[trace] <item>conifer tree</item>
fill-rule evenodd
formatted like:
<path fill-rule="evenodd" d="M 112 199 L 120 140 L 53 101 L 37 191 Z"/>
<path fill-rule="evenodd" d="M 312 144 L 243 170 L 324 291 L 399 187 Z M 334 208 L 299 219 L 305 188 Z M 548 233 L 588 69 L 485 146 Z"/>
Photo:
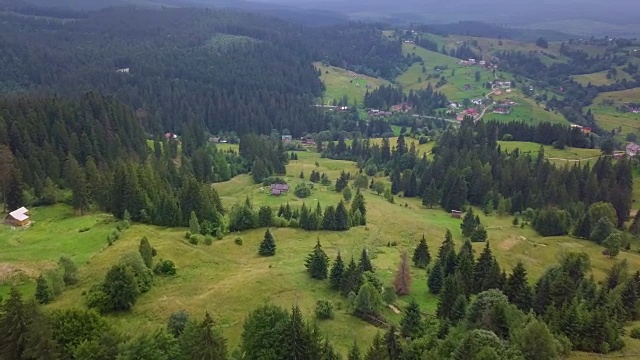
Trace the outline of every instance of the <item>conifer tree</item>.
<path fill-rule="evenodd" d="M 358 263 L 358 266 L 363 273 L 369 271 L 369 272 L 373 272 L 373 268 L 370 260 L 368 256 L 368 253 L 366 249 L 362 249 L 361 256 Z"/>
<path fill-rule="evenodd" d="M 262 256 L 274 256 L 276 252 L 276 246 L 275 239 L 273 235 L 270 230 L 269 228 L 265 233 L 264 238 L 259 247 L 258 253 Z"/>
<path fill-rule="evenodd" d="M 313 279 L 323 280 L 327 278 L 328 270 L 328 265 L 329 259 L 322 247 L 318 238 L 317 244 L 316 244 L 312 252 L 307 256 L 305 267 L 306 265 L 307 271 Z"/>
<path fill-rule="evenodd" d="M 77 272 L 77 267 L 71 258 L 65 256 L 61 256 L 57 264 L 63 269 L 63 280 L 66 285 L 72 285 L 78 283 Z"/>
<path fill-rule="evenodd" d="M 397 338 L 395 325 L 392 325 L 386 333 L 384 339 L 387 348 L 387 352 L 390 360 L 400 360 L 402 356 L 402 348 Z"/>
<path fill-rule="evenodd" d="M 410 293 L 411 287 L 411 279 L 410 268 L 409 266 L 407 252 L 403 251 L 401 255 L 401 259 L 399 267 L 394 280 L 393 285 L 395 289 L 397 295 L 406 295 Z"/>
<path fill-rule="evenodd" d="M 637 320 L 640 316 L 640 312 L 639 305 L 640 301 L 639 290 L 633 278 L 626 280 L 623 286 L 621 294 L 621 301 L 625 308 L 626 312 L 626 321 L 632 321 Z"/>
<path fill-rule="evenodd" d="M 429 274 L 428 279 L 428 286 L 430 293 L 435 294 L 439 294 L 444 284 L 444 276 L 441 265 L 439 260 L 436 260 Z"/>
<path fill-rule="evenodd" d="M 471 241 L 474 242 L 484 242 L 486 241 L 488 236 L 486 230 L 482 225 L 478 225 L 474 231 L 471 236 Z"/>
<path fill-rule="evenodd" d="M 591 232 L 589 216 L 586 213 L 580 220 L 576 226 L 575 227 L 573 232 L 573 236 L 584 239 L 589 239 Z"/>
<path fill-rule="evenodd" d="M 463 287 L 462 286 L 462 282 L 458 273 L 449 276 L 445 279 L 443 288 L 439 298 L 436 314 L 441 319 L 451 319 L 452 312 L 453 306 L 455 302 L 459 295 L 464 295 Z"/>
<path fill-rule="evenodd" d="M 20 360 L 26 348 L 26 336 L 28 332 L 30 323 L 27 308 L 22 299 L 22 295 L 16 287 L 12 287 L 10 291 L 9 297 L 4 304 L 3 309 L 3 313 L 0 319 L 0 358 L 8 360 Z"/>
<path fill-rule="evenodd" d="M 226 360 L 228 357 L 227 352 L 226 341 L 218 330 L 214 329 L 214 322 L 209 313 L 205 311 L 205 317 L 201 324 L 189 324 L 180 338 L 182 352 L 184 357 L 190 359 L 215 360 Z"/>
<path fill-rule="evenodd" d="M 607 237 L 612 233 L 614 229 L 614 225 L 608 217 L 601 217 L 597 222 L 590 235 L 590 239 L 598 243 L 598 244 L 602 244 Z"/>
<path fill-rule="evenodd" d="M 36 301 L 40 304 L 47 304 L 52 301 L 54 296 L 53 293 L 44 277 L 43 278 L 42 273 L 36 280 L 36 284 L 35 297 Z"/>
<path fill-rule="evenodd" d="M 460 273 L 463 285 L 464 292 L 467 297 L 473 292 L 473 276 L 475 264 L 475 260 L 474 251 L 472 247 L 471 242 L 468 240 L 464 242 L 464 243 L 457 257 L 456 262 L 456 271 Z"/>
<path fill-rule="evenodd" d="M 495 260 L 490 248 L 489 242 L 487 242 L 485 247 L 478 260 L 474 268 L 473 279 L 474 283 L 473 292 L 477 294 L 478 293 L 486 289 L 483 284 L 485 283 L 487 278 L 491 276 L 493 264 Z"/>
<path fill-rule="evenodd" d="M 440 198 L 440 195 L 436 186 L 435 181 L 436 180 L 432 179 L 429 185 L 426 189 L 422 197 L 422 204 L 430 209 L 437 205 Z"/>
<path fill-rule="evenodd" d="M 467 305 L 467 298 L 464 294 L 460 294 L 456 299 L 451 309 L 450 319 L 453 323 L 457 323 L 466 317 L 466 313 Z"/>
<path fill-rule="evenodd" d="M 630 224 L 629 231 L 635 236 L 640 236 L 640 208 L 636 213 L 636 215 L 635 215 L 631 225 Z"/>
<path fill-rule="evenodd" d="M 349 230 L 350 226 L 350 218 L 343 201 L 341 200 L 336 208 L 335 215 L 335 230 L 340 231 L 344 231 Z"/>
<path fill-rule="evenodd" d="M 412 259 L 414 266 L 424 269 L 428 266 L 431 260 L 431 256 L 427 245 L 425 236 L 423 234 L 421 239 L 418 245 L 416 247 Z"/>
<path fill-rule="evenodd" d="M 307 328 L 301 312 L 298 306 L 294 306 L 283 333 L 283 338 L 287 340 L 283 346 L 283 352 L 286 359 L 306 359 L 310 357 L 310 341 Z"/>
<path fill-rule="evenodd" d="M 80 166 L 74 157 L 70 154 L 65 165 L 66 169 L 67 181 L 71 188 L 72 192 L 72 205 L 74 209 L 82 215 L 89 210 L 89 200 L 90 196 L 85 172 Z"/>
<path fill-rule="evenodd" d="M 354 342 L 348 353 L 347 360 L 362 360 L 362 358 L 357 342 L 354 341 Z"/>
<path fill-rule="evenodd" d="M 343 261 L 339 251 L 331 269 L 329 279 L 330 277 L 330 283 L 332 288 L 336 290 L 340 290 L 343 278 L 343 275 L 345 270 Z"/>
<path fill-rule="evenodd" d="M 406 338 L 415 339 L 421 338 L 424 333 L 424 325 L 422 319 L 422 317 L 418 303 L 413 299 L 409 303 L 405 310 L 404 315 L 401 321 L 401 335 Z"/>
<path fill-rule="evenodd" d="M 508 297 L 509 301 L 525 313 L 531 309 L 532 303 L 532 289 L 528 283 L 526 270 L 522 262 L 518 261 L 511 274 L 508 278 L 504 287 L 504 294 Z"/>
<path fill-rule="evenodd" d="M 189 222 L 189 227 L 191 234 L 199 234 L 201 229 L 200 226 L 199 220 L 195 212 L 196 211 L 191 211 Z"/>
<path fill-rule="evenodd" d="M 147 238 L 143 237 L 140 242 L 139 247 L 139 252 L 146 266 L 150 269 L 153 267 L 153 250 Z"/>
<path fill-rule="evenodd" d="M 30 310 L 29 316 L 31 320 L 25 337 L 26 339 L 25 350 L 21 359 L 51 360 L 56 360 L 62 358 L 60 354 L 60 347 L 54 339 L 54 335 L 52 330 L 51 323 L 48 317 L 41 313 L 36 306 L 29 306 Z"/>
<path fill-rule="evenodd" d="M 460 226 L 462 233 L 465 238 L 469 238 L 475 232 L 476 228 L 479 224 L 480 223 L 476 223 L 476 219 L 472 209 L 469 209 L 466 213 Z"/>
<path fill-rule="evenodd" d="M 359 224 L 353 224 L 353 226 L 362 226 L 366 225 L 366 204 L 363 193 L 358 189 L 354 198 L 351 204 L 351 208 L 350 213 L 352 217 L 358 210 L 360 214 Z"/>
<path fill-rule="evenodd" d="M 13 168 L 10 175 L 6 186 L 5 187 L 5 207 L 10 211 L 15 210 L 25 205 L 25 199 L 24 195 L 25 185 L 23 181 L 21 172 L 20 172 L 19 168 Z"/>
<path fill-rule="evenodd" d="M 337 229 L 336 216 L 335 208 L 330 205 L 325 208 L 324 214 L 322 220 L 322 229 L 328 231 L 333 231 Z"/>
<path fill-rule="evenodd" d="M 374 338 L 372 343 L 370 347 L 365 355 L 364 360 L 389 360 L 387 349 L 384 340 L 378 332 Z"/>
<path fill-rule="evenodd" d="M 341 283 L 341 292 L 343 296 L 347 296 L 351 293 L 357 294 L 363 282 L 362 274 L 356 263 L 352 257 L 350 262 L 344 272 Z"/>

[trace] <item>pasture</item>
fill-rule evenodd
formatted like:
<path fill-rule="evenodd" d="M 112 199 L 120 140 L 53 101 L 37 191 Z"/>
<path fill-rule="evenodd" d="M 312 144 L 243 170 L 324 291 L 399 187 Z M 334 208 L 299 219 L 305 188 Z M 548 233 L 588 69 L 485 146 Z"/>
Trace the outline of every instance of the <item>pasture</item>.
<path fill-rule="evenodd" d="M 197 316 L 210 311 L 228 339 L 230 352 L 239 344 L 243 321 L 248 311 L 267 302 L 289 307 L 298 304 L 308 319 L 312 319 L 316 299 L 328 299 L 334 304 L 336 316 L 334 320 L 320 321 L 319 326 L 344 356 L 355 339 L 360 345 L 369 344 L 378 329 L 350 315 L 348 301 L 329 289 L 328 281 L 312 280 L 305 271 L 304 260 L 319 238 L 332 262 L 339 250 L 344 259 L 357 258 L 364 247 L 369 250 L 376 273 L 385 284 L 389 284 L 394 276 L 402 250 L 412 252 L 423 233 L 426 237 L 431 254 L 435 255 L 447 229 L 451 230 L 457 246 L 462 244 L 460 221 L 441 210 L 424 208 L 419 199 L 396 197 L 394 205 L 369 190 L 365 190 L 368 225 L 354 228 L 346 232 L 309 232 L 297 229 L 274 229 L 277 247 L 276 257 L 264 258 L 257 256 L 257 248 L 266 229 L 260 229 L 230 234 L 210 246 L 189 244 L 184 238 L 185 230 L 134 224 L 112 247 L 106 247 L 106 236 L 113 226 L 110 216 L 101 214 L 78 217 L 72 216 L 66 206 L 33 209 L 36 226 L 17 235 L 4 228 L 0 233 L 0 242 L 3 246 L 0 261 L 12 264 L 26 262 L 43 265 L 55 262 L 62 253 L 71 255 L 80 266 L 80 282 L 46 307 L 53 309 L 84 306 L 84 293 L 101 280 L 107 269 L 125 253 L 137 250 L 140 239 L 145 235 L 158 252 L 155 262 L 162 258 L 176 261 L 178 273 L 175 277 L 157 277 L 151 291 L 141 296 L 130 312 L 106 316 L 109 322 L 128 334 L 165 325 L 167 317 L 173 312 L 184 309 Z M 512 217 L 485 216 L 480 214 L 481 221 L 487 228 L 491 248 L 507 274 L 518 261 L 524 261 L 532 283 L 564 252 L 583 251 L 590 255 L 596 279 L 601 280 L 614 261 L 601 254 L 602 248 L 592 242 L 565 237 L 542 238 L 529 227 L 522 228 L 511 225 Z M 316 185 L 308 199 L 297 199 L 293 193 L 274 198 L 261 184 L 254 184 L 249 175 L 241 175 L 227 182 L 213 185 L 219 193 L 227 209 L 248 197 L 255 206 L 266 205 L 276 207 L 286 203 L 298 208 L 304 202 L 312 207 L 318 201 L 323 206 L 336 204 L 343 197 L 329 186 Z M 327 174 L 334 182 L 341 171 L 357 173 L 355 163 L 322 159 L 316 152 L 298 152 L 299 158 L 288 164 L 286 179 L 292 187 L 302 181 L 298 176 L 302 171 L 307 179 L 312 170 Z M 412 297 L 416 299 L 424 312 L 434 313 L 438 299 L 427 291 L 425 271 L 412 267 L 413 282 L 411 295 L 398 299 L 397 306 L 402 309 Z M 586 157 L 593 155 L 594 150 L 569 149 L 557 154 L 545 147 L 547 156 Z M 627 259 L 632 269 L 640 269 L 640 256 L 635 252 L 623 252 L 618 259 Z M 524 151 L 537 151 L 537 144 L 515 142 L 501 143 L 503 149 L 519 147 Z M 387 309 L 383 315 L 390 323 L 399 323 L 400 316 Z M 485 244 L 473 244 L 477 257 Z M 234 238 L 243 237 L 243 245 L 234 244 Z M 78 233 L 81 227 L 91 227 L 90 232 Z M 424 144 L 419 151 L 427 151 L 432 144 Z M 636 342 L 626 338 L 631 347 Z M 639 244 L 634 241 L 633 247 L 636 251 Z"/>
<path fill-rule="evenodd" d="M 616 130 L 616 134 L 622 137 L 628 133 L 640 134 L 640 114 L 628 113 L 622 112 L 618 110 L 618 106 L 631 102 L 640 102 L 640 88 L 635 88 L 622 91 L 600 93 L 593 103 L 591 109 L 598 125 L 607 131 Z"/>
<path fill-rule="evenodd" d="M 331 104 L 332 100 L 340 101 L 345 95 L 349 100 L 349 105 L 353 106 L 355 104 L 362 106 L 366 92 L 377 88 L 382 85 L 390 85 L 388 81 L 378 78 L 371 77 L 353 72 L 345 69 L 332 66 L 327 66 L 318 61 L 313 64 L 321 73 L 320 77 L 321 81 L 325 84 L 326 90 L 324 98 L 324 104 Z"/>

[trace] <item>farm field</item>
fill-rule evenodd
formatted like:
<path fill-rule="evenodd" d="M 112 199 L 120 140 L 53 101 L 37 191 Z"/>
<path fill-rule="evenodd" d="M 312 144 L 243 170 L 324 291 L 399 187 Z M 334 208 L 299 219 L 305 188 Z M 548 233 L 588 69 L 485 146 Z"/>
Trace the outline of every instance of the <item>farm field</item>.
<path fill-rule="evenodd" d="M 604 129 L 609 131 L 621 128 L 622 132 L 616 133 L 623 139 L 625 135 L 631 133 L 640 134 L 640 114 L 624 113 L 617 110 L 617 107 L 628 102 L 640 102 L 640 88 L 626 90 L 621 91 L 601 93 L 593 102 L 591 109 L 598 125 Z M 610 106 L 603 103 L 603 101 L 612 101 L 613 105 Z"/>
<path fill-rule="evenodd" d="M 294 229 L 274 229 L 278 253 L 269 259 L 257 256 L 257 248 L 265 229 L 230 234 L 209 246 L 188 244 L 184 238 L 186 229 L 163 228 L 136 224 L 129 228 L 113 246 L 106 248 L 106 234 L 114 226 L 110 216 L 98 214 L 81 217 L 69 217 L 69 208 L 62 206 L 32 210 L 37 225 L 21 233 L 22 241 L 14 242 L 9 229 L 0 231 L 0 245 L 14 244 L 12 251 L 0 253 L 0 261 L 8 263 L 27 261 L 43 266 L 57 260 L 60 254 L 70 254 L 80 265 L 80 282 L 47 307 L 51 309 L 85 306 L 83 294 L 102 279 L 107 269 L 125 253 L 137 251 L 140 238 L 146 236 L 159 253 L 155 261 L 161 258 L 175 260 L 178 270 L 177 277 L 157 278 L 150 292 L 142 295 L 129 313 L 108 315 L 107 320 L 127 334 L 163 326 L 171 312 L 185 309 L 195 316 L 201 316 L 206 310 L 210 311 L 228 339 L 230 352 L 239 344 L 244 319 L 248 311 L 267 302 L 287 307 L 298 304 L 308 319 L 312 319 L 316 299 L 329 299 L 336 308 L 336 319 L 319 322 L 319 326 L 344 356 L 355 338 L 360 344 L 368 344 L 379 329 L 348 314 L 347 300 L 327 288 L 329 283 L 310 279 L 304 268 L 304 260 L 318 238 L 331 259 L 340 251 L 345 260 L 358 256 L 363 247 L 369 250 L 376 273 L 388 285 L 395 274 L 401 251 L 412 251 L 422 235 L 426 236 L 431 253 L 436 254 L 446 229 L 451 229 L 456 245 L 461 246 L 460 220 L 452 218 L 445 211 L 425 209 L 417 198 L 395 198 L 395 204 L 391 204 L 376 194 L 366 190 L 368 226 L 351 229 L 347 232 L 310 232 Z M 542 238 L 531 229 L 511 226 L 511 217 L 486 216 L 479 214 L 487 229 L 491 247 L 502 267 L 509 272 L 519 259 L 527 265 L 530 281 L 534 281 L 565 251 L 584 251 L 590 255 L 596 279 L 601 280 L 614 261 L 601 254 L 601 247 L 591 242 L 565 237 Z M 275 207 L 287 203 L 295 208 L 304 202 L 291 194 L 273 198 L 267 189 L 253 183 L 249 175 L 242 175 L 224 183 L 214 184 L 227 209 L 248 197 L 255 206 L 268 205 Z M 293 186 L 302 181 L 298 176 L 302 171 L 308 179 L 312 169 L 326 174 L 334 181 L 342 170 L 356 174 L 355 163 L 322 159 L 316 152 L 298 152 L 299 158 L 288 165 L 286 180 Z M 411 295 L 398 299 L 398 308 L 403 308 L 412 297 L 418 301 L 423 312 L 434 313 L 438 299 L 427 292 L 425 271 L 412 267 L 413 283 Z M 312 207 L 318 201 L 323 205 L 335 204 L 343 197 L 330 188 L 316 185 L 311 196 L 303 201 Z M 590 156 L 594 150 L 570 149 L 554 154 L 550 148 L 545 150 L 548 156 Z M 623 252 L 618 259 L 627 259 L 632 269 L 640 268 L 640 254 Z M 502 147 L 516 146 L 525 151 L 537 151 L 538 144 L 517 142 L 501 143 Z M 388 310 L 383 313 L 388 322 L 398 323 L 400 316 Z M 626 337 L 627 351 L 640 346 L 640 342 Z M 56 244 L 51 250 L 41 251 L 45 239 Z M 59 231 L 68 236 L 51 239 L 47 234 Z M 595 359 L 592 355 L 576 354 L 575 359 Z M 473 244 L 477 256 L 485 244 Z M 242 236 L 244 245 L 235 245 L 234 238 Z M 78 233 L 81 227 L 91 227 L 90 232 Z M 24 287 L 33 286 L 33 282 L 26 282 Z"/>
<path fill-rule="evenodd" d="M 517 103 L 517 105 L 513 106 L 511 114 L 494 114 L 490 109 L 483 118 L 486 121 L 492 120 L 508 122 L 509 121 L 523 121 L 532 124 L 543 122 L 548 122 L 566 124 L 569 122 L 561 115 L 545 110 L 544 105 L 539 105 L 532 99 L 523 96 L 520 90 L 514 90 L 513 94 L 505 94 L 498 96 L 492 95 L 492 98 L 497 101 L 506 99 L 510 99 Z"/>
<path fill-rule="evenodd" d="M 622 69 L 626 66 L 616 66 L 617 72 L 617 78 L 608 79 L 607 76 L 608 70 L 598 72 L 589 74 L 577 75 L 573 76 L 573 79 L 579 83 L 586 86 L 590 83 L 596 86 L 613 84 L 617 82 L 616 81 L 625 79 L 629 81 L 633 80 L 633 77 L 624 71 Z"/>
<path fill-rule="evenodd" d="M 418 46 L 411 44 L 403 44 L 403 54 L 409 54 L 414 53 L 419 56 L 424 60 L 425 73 L 422 72 L 423 65 L 416 63 L 396 79 L 402 86 L 406 90 L 416 90 L 426 88 L 430 83 L 434 88 L 441 76 L 445 76 L 448 82 L 443 86 L 437 89 L 446 95 L 451 101 L 460 101 L 465 98 L 473 98 L 482 97 L 490 91 L 484 87 L 485 82 L 493 81 L 495 77 L 492 72 L 478 66 L 474 67 L 467 67 L 459 65 L 459 60 L 455 58 L 436 52 L 430 51 Z M 479 82 L 475 81 L 475 71 L 480 71 L 481 77 Z M 434 67 L 447 68 L 439 72 L 434 70 Z M 470 85 L 472 89 L 466 90 L 464 89 L 465 85 Z M 428 74 L 432 74 L 433 78 L 427 79 Z M 451 72 L 455 72 L 454 76 Z"/>
<path fill-rule="evenodd" d="M 325 105 L 330 103 L 334 100 L 339 100 L 346 96 L 348 97 L 350 106 L 356 103 L 360 106 L 362 106 L 367 89 L 368 84 L 370 91 L 382 85 L 388 85 L 391 83 L 383 79 L 375 78 L 360 74 L 341 68 L 325 65 L 320 62 L 315 62 L 314 65 L 321 73 L 320 77 L 326 88 L 324 100 Z"/>

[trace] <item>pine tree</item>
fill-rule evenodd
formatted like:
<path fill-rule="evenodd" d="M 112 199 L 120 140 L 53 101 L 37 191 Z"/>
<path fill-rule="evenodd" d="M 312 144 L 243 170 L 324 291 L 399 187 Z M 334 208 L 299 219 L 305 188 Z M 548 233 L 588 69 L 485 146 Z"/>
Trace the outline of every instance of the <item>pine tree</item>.
<path fill-rule="evenodd" d="M 455 302 L 459 295 L 464 295 L 462 284 L 460 277 L 460 275 L 456 273 L 456 274 L 449 276 L 445 279 L 443 288 L 439 298 L 436 314 L 439 319 L 451 319 L 452 312 L 453 306 Z"/>
<path fill-rule="evenodd" d="M 199 220 L 195 212 L 196 211 L 191 211 L 189 222 L 189 227 L 191 234 L 199 234 L 201 230 Z"/>
<path fill-rule="evenodd" d="M 344 264 L 340 254 L 339 251 L 331 269 L 329 279 L 330 277 L 330 283 L 332 288 L 336 290 L 340 290 L 343 278 L 344 270 Z"/>
<path fill-rule="evenodd" d="M 466 213 L 460 226 L 462 233 L 465 238 L 469 238 L 475 232 L 476 228 L 479 224 L 480 223 L 476 223 L 476 219 L 472 209 L 469 209 Z"/>
<path fill-rule="evenodd" d="M 71 188 L 72 192 L 72 207 L 82 215 L 89 210 L 89 201 L 90 195 L 85 172 L 80 166 L 74 157 L 70 154 L 68 157 L 66 164 L 66 169 L 67 181 Z"/>
<path fill-rule="evenodd" d="M 310 345 L 308 330 L 306 326 L 300 310 L 298 306 L 294 306 L 283 333 L 283 337 L 287 341 L 281 346 L 286 359 L 306 359 L 310 357 Z"/>
<path fill-rule="evenodd" d="M 182 352 L 184 357 L 190 359 L 215 360 L 226 360 L 228 357 L 227 352 L 226 341 L 218 330 L 214 329 L 214 322 L 209 313 L 205 311 L 205 317 L 201 324 L 189 324 L 180 338 Z"/>
<path fill-rule="evenodd" d="M 473 276 L 475 264 L 475 260 L 474 251 L 472 247 L 471 242 L 468 240 L 464 242 L 464 243 L 457 257 L 456 264 L 456 271 L 460 273 L 463 285 L 464 292 L 467 297 L 473 292 Z"/>
<path fill-rule="evenodd" d="M 350 226 L 350 218 L 343 201 L 340 201 L 336 208 L 335 215 L 335 230 L 340 231 L 344 231 L 349 230 Z"/>
<path fill-rule="evenodd" d="M 366 225 L 366 203 L 363 195 L 359 189 L 358 189 L 354 198 L 351 205 L 350 215 L 353 216 L 358 210 L 360 214 L 360 220 L 359 224 L 353 224 L 353 226 L 362 226 Z"/>
<path fill-rule="evenodd" d="M 276 252 L 276 246 L 275 239 L 273 235 L 270 230 L 269 228 L 265 233 L 264 238 L 259 247 L 259 252 L 258 250 L 259 255 L 264 256 L 274 256 Z"/>
<path fill-rule="evenodd" d="M 428 277 L 428 286 L 430 293 L 438 295 L 442 289 L 444 281 L 444 275 L 439 260 L 437 260 L 432 267 Z"/>
<path fill-rule="evenodd" d="M 50 321 L 45 315 L 40 312 L 36 306 L 28 306 L 31 308 L 29 316 L 31 321 L 25 336 L 26 340 L 25 349 L 21 359 L 52 360 L 56 360 L 62 358 L 60 355 L 60 347 L 54 339 L 54 335 Z"/>
<path fill-rule="evenodd" d="M 601 217 L 597 222 L 590 235 L 590 239 L 598 243 L 598 244 L 602 244 L 607 237 L 612 233 L 614 229 L 614 225 L 608 217 Z"/>
<path fill-rule="evenodd" d="M 366 249 L 362 249 L 361 256 L 358 263 L 358 266 L 361 272 L 367 272 L 365 271 L 373 272 L 373 268 L 369 258 L 368 253 Z"/>
<path fill-rule="evenodd" d="M 629 231 L 635 236 L 640 236 L 640 208 L 636 213 L 636 215 L 635 215 L 631 225 L 630 226 Z"/>
<path fill-rule="evenodd" d="M 394 324 L 389 329 L 385 335 L 384 340 L 386 344 L 388 356 L 389 356 L 389 360 L 397 360 L 401 359 L 402 355 L 402 349 L 400 344 L 396 336 L 396 329 Z"/>
<path fill-rule="evenodd" d="M 143 237 L 140 242 L 139 247 L 139 252 L 146 266 L 150 269 L 153 267 L 153 250 L 147 238 Z"/>
<path fill-rule="evenodd" d="M 329 257 L 328 257 L 322 248 L 319 238 L 312 252 L 307 256 L 305 267 L 306 265 L 307 271 L 313 279 L 323 280 L 327 278 Z"/>
<path fill-rule="evenodd" d="M 336 218 L 336 214 L 335 210 L 333 206 L 327 206 L 325 209 L 323 218 L 322 219 L 322 229 L 328 231 L 335 231 L 337 228 Z"/>
<path fill-rule="evenodd" d="M 410 293 L 411 287 L 411 277 L 407 254 L 404 250 L 401 255 L 401 259 L 399 267 L 394 280 L 393 285 L 395 289 L 397 295 L 406 295 Z"/>
<path fill-rule="evenodd" d="M 424 325 L 422 319 L 422 317 L 418 303 L 413 299 L 409 303 L 405 310 L 404 316 L 401 321 L 401 335 L 406 338 L 409 338 L 414 340 L 420 338 L 424 333 Z"/>
<path fill-rule="evenodd" d="M 589 239 L 591 232 L 589 216 L 586 213 L 580 220 L 576 226 L 575 227 L 573 232 L 573 236 L 584 239 Z"/>
<path fill-rule="evenodd" d="M 5 191 L 5 205 L 10 212 L 24 206 L 25 202 L 24 194 L 25 186 L 22 179 L 22 174 L 18 168 L 14 168 L 11 172 Z"/>
<path fill-rule="evenodd" d="M 372 343 L 370 347 L 365 355 L 364 360 L 389 360 L 387 348 L 383 339 L 378 332 L 374 338 Z"/>
<path fill-rule="evenodd" d="M 526 270 L 522 262 L 518 261 L 507 281 L 504 287 L 504 294 L 508 297 L 509 301 L 525 313 L 531 309 L 532 303 L 532 290 L 528 283 Z"/>
<path fill-rule="evenodd" d="M 354 341 L 354 342 L 348 353 L 347 360 L 362 360 L 362 358 L 357 342 Z"/>
<path fill-rule="evenodd" d="M 481 225 L 479 225 L 472 234 L 471 237 L 471 241 L 474 242 L 483 242 L 487 241 L 488 235 L 486 229 Z"/>
<path fill-rule="evenodd" d="M 0 358 L 7 360 L 20 360 L 26 348 L 26 336 L 29 329 L 30 321 L 26 305 L 23 302 L 21 293 L 16 287 L 12 287 L 8 298 L 3 305 L 3 313 L 0 319 Z"/>
<path fill-rule="evenodd" d="M 478 293 L 486 289 L 483 284 L 487 281 L 485 280 L 490 277 L 492 270 L 493 264 L 495 260 L 490 248 L 489 242 L 487 242 L 485 247 L 478 260 L 474 268 L 473 278 L 474 284 L 473 292 L 477 294 Z"/>
<path fill-rule="evenodd" d="M 467 298 L 464 294 L 460 294 L 456 299 L 451 309 L 450 315 L 450 319 L 453 323 L 457 323 L 464 319 L 466 315 L 467 303 Z"/>
<path fill-rule="evenodd" d="M 343 296 L 347 296 L 351 293 L 357 294 L 363 282 L 362 274 L 356 263 L 352 257 L 350 262 L 344 272 L 340 288 Z"/>
<path fill-rule="evenodd" d="M 52 301 L 54 297 L 53 293 L 44 277 L 43 278 L 42 273 L 36 280 L 36 284 L 35 297 L 36 301 L 40 304 L 47 304 Z"/>
<path fill-rule="evenodd" d="M 430 264 L 431 258 L 425 236 L 423 234 L 421 239 L 418 245 L 416 247 L 412 259 L 414 266 L 424 269 Z"/>
<path fill-rule="evenodd" d="M 422 197 L 422 204 L 430 209 L 437 205 L 440 198 L 440 195 L 435 183 L 435 179 L 432 179 L 429 185 L 426 189 Z"/>

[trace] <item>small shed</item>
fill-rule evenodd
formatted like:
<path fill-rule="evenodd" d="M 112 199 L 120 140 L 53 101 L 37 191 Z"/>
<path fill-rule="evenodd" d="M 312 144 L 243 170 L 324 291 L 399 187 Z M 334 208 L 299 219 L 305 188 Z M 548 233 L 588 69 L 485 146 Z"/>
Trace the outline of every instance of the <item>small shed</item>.
<path fill-rule="evenodd" d="M 9 213 L 5 219 L 5 223 L 10 225 L 15 226 L 25 227 L 30 225 L 31 223 L 30 219 L 28 215 L 28 208 L 22 207 L 18 209 Z"/>
<path fill-rule="evenodd" d="M 452 218 L 456 218 L 458 219 L 462 218 L 462 211 L 455 210 L 451 210 L 451 216 Z"/>
<path fill-rule="evenodd" d="M 289 191 L 289 185 L 285 184 L 273 184 L 270 189 L 271 191 L 271 195 L 276 196 L 278 196 Z"/>

